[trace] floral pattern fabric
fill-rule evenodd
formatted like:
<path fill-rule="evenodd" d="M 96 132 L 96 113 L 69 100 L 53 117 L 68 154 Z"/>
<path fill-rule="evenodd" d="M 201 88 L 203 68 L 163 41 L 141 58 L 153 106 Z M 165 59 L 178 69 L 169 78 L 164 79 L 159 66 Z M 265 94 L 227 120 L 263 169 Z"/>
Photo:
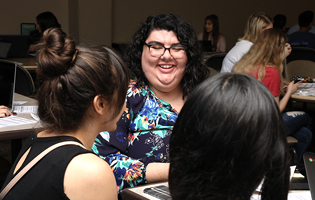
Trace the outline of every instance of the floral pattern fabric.
<path fill-rule="evenodd" d="M 127 91 L 127 103 L 126 108 L 117 124 L 117 129 L 112 132 L 101 132 L 96 139 L 92 149 L 96 153 L 103 159 L 108 162 L 114 173 L 117 185 L 117 191 L 120 192 L 123 188 L 132 187 L 147 183 L 145 175 L 146 167 L 149 163 L 156 162 L 169 162 L 169 141 L 172 130 L 178 115 L 177 111 L 168 103 L 156 97 L 148 85 L 143 84 L 141 88 L 136 86 L 136 82 L 132 80 Z"/>

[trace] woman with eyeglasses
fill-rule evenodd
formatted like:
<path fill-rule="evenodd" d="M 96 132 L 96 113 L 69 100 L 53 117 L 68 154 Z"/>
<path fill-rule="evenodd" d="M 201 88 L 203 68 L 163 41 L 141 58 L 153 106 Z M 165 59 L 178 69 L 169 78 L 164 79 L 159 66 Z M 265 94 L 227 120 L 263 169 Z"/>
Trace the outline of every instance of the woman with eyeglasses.
<path fill-rule="evenodd" d="M 201 49 L 200 49 L 197 38 L 193 29 L 189 23 L 180 17 L 170 14 L 163 14 L 155 16 L 150 16 L 146 20 L 140 27 L 133 37 L 124 57 L 128 67 L 131 69 L 133 76 L 127 94 L 127 107 L 117 124 L 117 129 L 112 132 L 103 132 L 99 134 L 95 141 L 93 151 L 109 163 L 116 177 L 118 193 L 123 188 L 136 186 L 142 184 L 168 180 L 169 160 L 169 140 L 174 124 L 181 109 L 186 99 L 198 84 L 208 77 L 209 72 L 206 67 L 202 65 Z"/>

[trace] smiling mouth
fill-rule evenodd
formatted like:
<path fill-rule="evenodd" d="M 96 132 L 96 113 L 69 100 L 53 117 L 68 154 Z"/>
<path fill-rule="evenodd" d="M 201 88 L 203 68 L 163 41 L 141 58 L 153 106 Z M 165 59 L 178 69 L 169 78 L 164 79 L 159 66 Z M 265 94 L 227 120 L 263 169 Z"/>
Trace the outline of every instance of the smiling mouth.
<path fill-rule="evenodd" d="M 160 65 L 160 67 L 164 69 L 168 69 L 173 67 L 173 65 Z"/>

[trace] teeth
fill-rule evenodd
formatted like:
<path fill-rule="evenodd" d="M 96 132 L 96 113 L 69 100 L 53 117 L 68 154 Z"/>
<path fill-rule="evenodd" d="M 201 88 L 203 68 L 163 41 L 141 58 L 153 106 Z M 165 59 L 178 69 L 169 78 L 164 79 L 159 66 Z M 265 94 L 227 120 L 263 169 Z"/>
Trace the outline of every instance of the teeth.
<path fill-rule="evenodd" d="M 172 67 L 172 65 L 160 65 L 162 69 L 163 68 L 167 69 Z"/>

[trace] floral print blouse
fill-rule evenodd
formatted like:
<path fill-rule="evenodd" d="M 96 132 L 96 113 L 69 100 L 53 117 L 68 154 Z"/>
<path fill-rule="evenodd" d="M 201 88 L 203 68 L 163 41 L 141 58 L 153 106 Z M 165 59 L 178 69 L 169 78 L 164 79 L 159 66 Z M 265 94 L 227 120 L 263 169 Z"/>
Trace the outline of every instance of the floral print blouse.
<path fill-rule="evenodd" d="M 178 116 L 178 112 L 168 103 L 156 97 L 148 85 L 143 84 L 141 88 L 137 87 L 135 81 L 131 80 L 127 93 L 127 103 L 126 108 L 117 124 L 117 130 L 110 132 L 101 132 L 95 140 L 92 150 L 101 158 L 108 162 L 114 173 L 117 185 L 117 192 L 120 192 L 123 188 L 132 187 L 147 183 L 145 175 L 146 167 L 149 163 L 156 162 L 169 162 L 169 140 L 173 127 Z"/>

